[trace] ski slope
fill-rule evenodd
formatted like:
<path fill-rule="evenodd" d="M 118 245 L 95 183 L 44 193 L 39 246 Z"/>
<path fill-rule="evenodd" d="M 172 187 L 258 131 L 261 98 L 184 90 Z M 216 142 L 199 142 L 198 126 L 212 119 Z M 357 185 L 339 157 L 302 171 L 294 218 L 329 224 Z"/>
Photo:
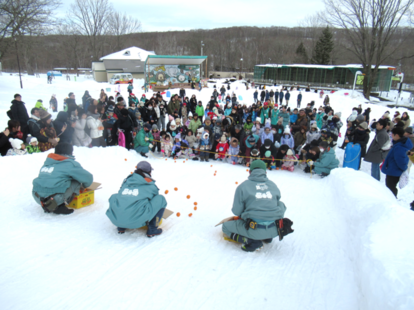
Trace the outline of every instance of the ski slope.
<path fill-rule="evenodd" d="M 140 308 L 165 309 L 251 309 L 414 309 L 414 271 L 414 213 L 407 208 L 413 197 L 413 173 L 409 185 L 401 191 L 397 201 L 384 184 L 370 177 L 370 165 L 364 162 L 361 171 L 340 168 L 324 179 L 304 173 L 297 168 L 295 172 L 279 171 L 268 172 L 268 177 L 278 185 L 287 208 L 285 216 L 293 220 L 295 232 L 281 242 L 274 240 L 259 252 L 247 253 L 240 250 L 240 245 L 222 240 L 221 227 L 214 227 L 221 219 L 230 216 L 235 188 L 249 176 L 245 167 L 214 162 L 206 163 L 167 159 L 151 156 L 148 160 L 155 168 L 153 176 L 161 192 L 170 191 L 166 196 L 169 210 L 182 213 L 179 218 L 174 214 L 162 223 L 163 235 L 150 239 L 146 238 L 144 230 L 131 230 L 120 236 L 105 214 L 110 196 L 117 192 L 123 180 L 143 157 L 119 147 L 89 148 L 75 148 L 74 154 L 83 167 L 90 171 L 103 188 L 96 192 L 94 205 L 78 210 L 70 216 L 46 215 L 31 197 L 32 181 L 37 175 L 46 157 L 47 153 L 0 158 L 2 177 L 0 189 L 1 204 L 0 209 L 0 309 L 135 309 Z M 17 79 L 2 75 L 0 81 L 8 89 L 0 88 L 0 126 L 6 127 L 7 119 L 4 115 L 15 92 L 20 92 L 29 109 L 38 98 L 48 99 L 53 86 L 59 98 L 74 90 L 79 103 L 85 89 L 98 93 L 103 86 L 92 81 L 72 82 L 59 81 L 51 86 L 26 78 L 24 91 L 19 91 Z M 343 121 L 360 101 L 339 93 L 330 96 L 334 111 L 342 111 Z M 369 105 L 373 111 L 371 118 L 379 117 L 385 110 L 383 106 Z M 196 94 L 204 103 L 209 99 L 211 88 Z M 316 94 L 304 93 L 303 103 L 313 100 L 321 101 Z M 240 91 L 243 98 L 253 97 L 252 92 Z M 337 149 L 337 155 L 342 164 L 343 150 Z M 198 202 L 198 211 L 193 210 L 194 202 Z M 294 91 L 291 98 L 295 101 Z"/>

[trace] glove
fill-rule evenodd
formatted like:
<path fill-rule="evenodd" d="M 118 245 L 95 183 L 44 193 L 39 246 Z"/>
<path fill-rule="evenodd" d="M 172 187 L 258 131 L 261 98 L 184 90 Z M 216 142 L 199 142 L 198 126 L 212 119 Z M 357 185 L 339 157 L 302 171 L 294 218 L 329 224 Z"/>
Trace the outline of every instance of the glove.
<path fill-rule="evenodd" d="M 148 141 L 150 139 L 147 137 L 145 137 L 145 141 Z"/>
<path fill-rule="evenodd" d="M 314 162 L 311 160 L 307 163 L 309 167 L 313 166 Z"/>
<path fill-rule="evenodd" d="M 149 144 L 149 148 L 152 149 L 153 148 L 153 144 Z"/>

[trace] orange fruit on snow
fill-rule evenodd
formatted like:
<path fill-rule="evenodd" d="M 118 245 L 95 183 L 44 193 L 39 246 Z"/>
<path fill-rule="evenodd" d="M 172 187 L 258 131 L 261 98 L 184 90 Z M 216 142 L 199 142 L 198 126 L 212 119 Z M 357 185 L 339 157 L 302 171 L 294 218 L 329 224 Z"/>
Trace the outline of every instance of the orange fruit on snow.
<path fill-rule="evenodd" d="M 164 160 L 167 161 L 167 159 Z"/>
<path fill-rule="evenodd" d="M 190 195 L 187 195 L 187 199 L 190 199 Z"/>
<path fill-rule="evenodd" d="M 130 173 L 133 174 L 133 172 Z"/>
<path fill-rule="evenodd" d="M 126 161 L 127 161 L 126 157 L 125 160 Z"/>
<path fill-rule="evenodd" d="M 188 159 L 185 160 L 188 161 Z"/>
<path fill-rule="evenodd" d="M 213 167 L 213 165 L 210 166 Z"/>
<path fill-rule="evenodd" d="M 137 168 L 137 166 L 134 167 Z"/>
<path fill-rule="evenodd" d="M 176 187 L 173 189 L 176 191 L 178 191 L 178 188 Z"/>
<path fill-rule="evenodd" d="M 177 162 L 175 161 L 174 161 L 175 163 Z"/>
<path fill-rule="evenodd" d="M 194 210 L 197 210 L 197 207 L 194 207 Z"/>
<path fill-rule="evenodd" d="M 194 202 L 194 205 L 197 206 L 199 204 L 196 202 Z"/>
<path fill-rule="evenodd" d="M 167 190 L 166 189 L 165 194 L 168 194 L 169 191 Z"/>
<path fill-rule="evenodd" d="M 180 212 L 177 212 L 176 215 L 178 218 L 180 216 Z"/>
<path fill-rule="evenodd" d="M 192 213 L 191 213 L 187 216 L 192 217 Z"/>
<path fill-rule="evenodd" d="M 182 162 L 185 163 L 185 161 Z"/>
<path fill-rule="evenodd" d="M 235 182 L 235 184 L 238 184 L 238 182 Z"/>
<path fill-rule="evenodd" d="M 250 169 L 246 169 L 247 173 L 249 170 Z"/>

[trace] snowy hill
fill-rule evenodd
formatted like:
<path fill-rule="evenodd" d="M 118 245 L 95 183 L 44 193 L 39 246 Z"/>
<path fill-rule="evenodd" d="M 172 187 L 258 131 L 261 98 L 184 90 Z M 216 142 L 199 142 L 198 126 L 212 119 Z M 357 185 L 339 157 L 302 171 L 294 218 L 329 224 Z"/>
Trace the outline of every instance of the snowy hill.
<path fill-rule="evenodd" d="M 168 208 L 176 213 L 162 223 L 163 235 L 152 239 L 146 239 L 144 230 L 131 230 L 120 236 L 105 214 L 109 197 L 118 190 L 123 180 L 143 157 L 119 147 L 108 148 L 75 148 L 74 154 L 79 162 L 94 175 L 94 180 L 102 183 L 103 188 L 96 192 L 94 205 L 79 210 L 67 217 L 45 214 L 32 198 L 32 181 L 38 174 L 47 154 L 0 158 L 2 171 L 0 219 L 0 245 L 2 252 L 0 259 L 0 303 L 2 309 L 135 309 L 139 308 L 168 309 L 245 309 L 254 307 L 264 309 L 414 309 L 414 241 L 414 212 L 408 210 L 408 205 L 413 199 L 413 172 L 410 184 L 400 192 L 398 202 L 384 184 L 370 177 L 370 164 L 363 163 L 361 171 L 339 168 L 326 178 L 312 177 L 298 170 L 292 173 L 285 171 L 268 171 L 268 177 L 278 185 L 287 208 L 286 216 L 293 221 L 295 232 L 280 242 L 275 240 L 260 251 L 249 254 L 240 250 L 240 245 L 223 241 L 221 227 L 214 227 L 221 219 L 230 216 L 235 188 L 249 176 L 244 167 L 213 162 L 205 163 L 157 158 L 152 155 L 148 160 L 155 168 L 153 176 L 161 193 L 167 191 Z M 8 106 L 15 92 L 20 92 L 29 109 L 40 98 L 47 102 L 53 92 L 57 93 L 60 105 L 69 91 L 75 91 L 78 102 L 86 89 L 97 95 L 101 89 L 109 86 L 91 81 L 67 82 L 58 80 L 56 84 L 46 85 L 46 79 L 25 78 L 25 90 L 18 90 L 17 78 L 2 75 L 0 81 L 4 87 L 0 91 L 0 126 L 6 127 Z M 343 121 L 360 101 L 339 93 L 330 95 L 334 111 L 341 111 Z M 210 98 L 211 88 L 200 92 L 191 90 L 205 103 Z M 387 109 L 381 106 L 369 105 L 373 111 L 371 118 L 377 118 Z M 303 104 L 314 99 L 319 107 L 321 100 L 316 94 L 304 93 Z M 240 90 L 233 89 L 250 103 L 253 91 Z M 337 156 L 342 164 L 343 150 L 337 149 Z M 296 93 L 292 92 L 292 102 L 296 100 Z M 194 211 L 194 202 L 198 202 L 198 209 Z"/>

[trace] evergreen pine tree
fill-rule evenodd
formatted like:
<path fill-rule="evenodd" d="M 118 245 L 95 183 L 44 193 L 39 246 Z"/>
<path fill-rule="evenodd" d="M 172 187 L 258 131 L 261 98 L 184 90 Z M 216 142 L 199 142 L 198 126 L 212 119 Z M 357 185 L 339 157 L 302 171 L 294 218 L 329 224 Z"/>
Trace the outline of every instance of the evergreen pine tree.
<path fill-rule="evenodd" d="M 302 64 L 307 64 L 309 61 L 305 47 L 304 48 L 303 42 L 301 42 L 296 51 L 295 63 Z"/>
<path fill-rule="evenodd" d="M 334 47 L 333 36 L 333 35 L 328 26 L 323 30 L 323 31 L 321 36 L 316 44 L 315 48 L 313 52 L 312 63 L 317 64 L 321 64 L 326 65 L 330 64 L 331 60 L 331 53 Z"/>

